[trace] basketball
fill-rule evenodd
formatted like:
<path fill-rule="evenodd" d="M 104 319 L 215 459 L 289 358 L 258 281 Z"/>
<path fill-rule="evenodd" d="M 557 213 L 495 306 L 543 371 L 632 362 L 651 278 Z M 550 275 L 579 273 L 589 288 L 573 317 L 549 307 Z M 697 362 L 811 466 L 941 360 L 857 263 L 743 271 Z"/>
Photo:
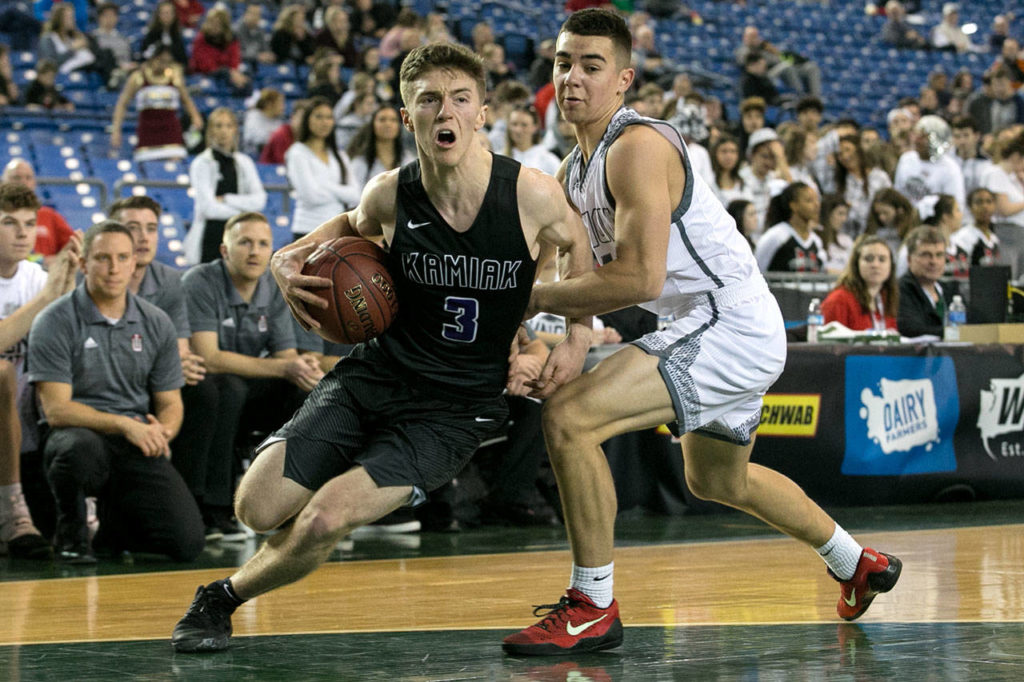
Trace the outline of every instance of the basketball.
<path fill-rule="evenodd" d="M 398 311 L 398 303 L 391 276 L 386 266 L 386 253 L 375 244 L 359 237 L 340 237 L 322 244 L 307 258 L 301 274 L 326 278 L 333 281 L 333 288 L 309 289 L 313 293 L 329 301 L 327 309 L 307 305 L 308 313 L 321 324 L 320 335 L 330 341 L 343 344 L 355 344 L 377 337 L 389 327 Z"/>

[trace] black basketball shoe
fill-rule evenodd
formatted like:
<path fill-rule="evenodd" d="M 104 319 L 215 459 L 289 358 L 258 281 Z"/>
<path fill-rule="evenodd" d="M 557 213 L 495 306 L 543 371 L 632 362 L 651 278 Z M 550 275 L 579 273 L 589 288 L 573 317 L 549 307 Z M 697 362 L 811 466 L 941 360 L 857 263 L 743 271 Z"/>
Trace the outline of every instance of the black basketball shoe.
<path fill-rule="evenodd" d="M 186 613 L 176 625 L 172 634 L 172 645 L 175 651 L 181 653 L 197 653 L 222 651 L 227 648 L 232 629 L 230 617 L 237 607 L 234 602 L 225 591 L 223 581 L 217 581 L 207 586 L 198 587 L 193 601 Z"/>

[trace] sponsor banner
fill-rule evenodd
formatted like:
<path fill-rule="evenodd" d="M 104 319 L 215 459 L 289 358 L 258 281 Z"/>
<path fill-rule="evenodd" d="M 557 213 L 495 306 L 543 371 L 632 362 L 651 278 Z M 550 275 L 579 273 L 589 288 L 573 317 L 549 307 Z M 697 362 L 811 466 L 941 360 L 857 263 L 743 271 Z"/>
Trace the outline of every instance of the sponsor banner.
<path fill-rule="evenodd" d="M 981 443 L 987 456 L 995 463 L 1008 458 L 1024 457 L 1024 373 L 1015 378 L 990 378 L 988 388 L 980 391 L 978 416 L 976 425 L 980 433 Z"/>
<path fill-rule="evenodd" d="M 792 437 L 814 438 L 817 434 L 821 401 L 821 394 L 778 394 L 770 393 L 764 396 L 760 424 L 757 432 L 757 436 Z"/>
<path fill-rule="evenodd" d="M 948 357 L 849 356 L 845 362 L 845 408 L 846 446 L 841 472 L 847 475 L 896 476 L 956 471 L 953 437 L 959 418 L 959 400 L 954 362 Z"/>

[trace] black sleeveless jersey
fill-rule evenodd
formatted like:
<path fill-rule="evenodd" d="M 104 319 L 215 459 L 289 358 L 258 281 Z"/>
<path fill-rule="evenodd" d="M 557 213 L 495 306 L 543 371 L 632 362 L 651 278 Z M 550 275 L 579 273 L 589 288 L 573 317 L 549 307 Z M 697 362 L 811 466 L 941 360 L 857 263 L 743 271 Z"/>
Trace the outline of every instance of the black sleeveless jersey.
<path fill-rule="evenodd" d="M 536 264 L 525 241 L 518 211 L 517 185 L 520 163 L 494 154 L 490 179 L 479 213 L 469 229 L 461 234 L 450 227 L 430 201 L 423 186 L 418 160 L 405 166 L 399 172 L 395 230 L 389 253 L 389 263 L 399 302 L 399 313 L 391 327 L 378 340 L 380 347 L 412 381 L 460 398 L 495 397 L 506 387 L 509 350 L 528 303 L 535 276 Z"/>

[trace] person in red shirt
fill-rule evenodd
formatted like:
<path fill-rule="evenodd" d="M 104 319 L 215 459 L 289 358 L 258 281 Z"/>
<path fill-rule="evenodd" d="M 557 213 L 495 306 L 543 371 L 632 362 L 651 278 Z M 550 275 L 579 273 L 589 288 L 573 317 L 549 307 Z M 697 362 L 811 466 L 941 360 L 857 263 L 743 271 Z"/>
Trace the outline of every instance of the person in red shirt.
<path fill-rule="evenodd" d="M 33 253 L 43 257 L 44 263 L 57 254 L 71 238 L 73 231 L 63 216 L 54 209 L 48 206 L 42 206 L 37 210 L 36 231 L 36 239 Z M 5 167 L 0 181 L 24 186 L 37 193 L 35 171 L 28 162 L 22 159 L 13 159 Z"/>
<path fill-rule="evenodd" d="M 184 27 L 195 27 L 206 10 L 199 0 L 173 0 L 177 16 L 180 24 Z"/>
<path fill-rule="evenodd" d="M 251 79 L 240 70 L 241 60 L 240 41 L 234 36 L 231 26 L 230 17 L 226 9 L 215 7 L 206 14 L 201 27 L 193 42 L 189 68 L 194 73 L 208 74 L 225 78 L 236 88 L 245 88 Z"/>
<path fill-rule="evenodd" d="M 295 140 L 295 137 L 308 104 L 307 100 L 299 100 L 294 103 L 292 112 L 289 122 L 284 123 L 273 132 L 260 153 L 259 164 L 283 164 L 285 153 Z"/>
<path fill-rule="evenodd" d="M 898 281 L 895 275 L 892 253 L 887 243 L 877 235 L 863 234 L 855 241 L 850 258 L 845 269 L 838 279 L 837 287 L 827 296 L 821 306 L 825 324 L 835 320 L 854 331 L 897 329 L 896 318 L 898 306 Z"/>

